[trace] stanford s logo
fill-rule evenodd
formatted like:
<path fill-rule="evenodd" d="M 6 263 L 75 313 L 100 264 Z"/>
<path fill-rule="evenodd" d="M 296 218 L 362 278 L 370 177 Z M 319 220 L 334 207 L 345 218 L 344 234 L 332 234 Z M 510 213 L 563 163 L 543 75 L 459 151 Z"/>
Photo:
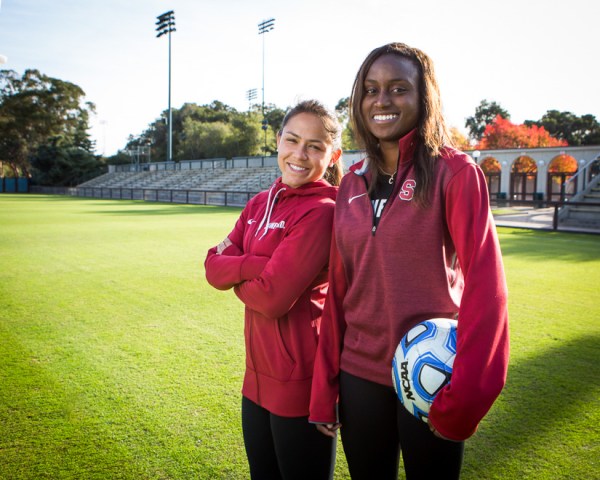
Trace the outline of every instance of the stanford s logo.
<path fill-rule="evenodd" d="M 416 181 L 412 179 L 408 179 L 404 181 L 404 182 L 401 188 L 399 195 L 398 195 L 401 200 L 408 201 L 412 201 L 414 194 L 414 190 L 416 186 Z"/>

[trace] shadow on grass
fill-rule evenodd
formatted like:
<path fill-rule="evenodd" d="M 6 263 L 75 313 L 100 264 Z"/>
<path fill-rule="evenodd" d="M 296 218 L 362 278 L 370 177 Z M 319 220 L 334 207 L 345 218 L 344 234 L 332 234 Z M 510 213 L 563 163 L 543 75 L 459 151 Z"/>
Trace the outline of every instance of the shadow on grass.
<path fill-rule="evenodd" d="M 234 211 L 241 211 L 243 207 L 191 204 L 163 202 L 149 202 L 141 200 L 119 199 L 104 199 L 85 197 L 77 197 L 62 195 L 30 194 L 9 194 L 0 196 L 0 201 L 3 197 L 8 200 L 8 195 L 11 195 L 10 201 L 17 200 L 20 202 L 35 202 L 78 203 L 82 205 L 89 206 L 98 207 L 98 209 L 90 210 L 85 213 L 96 214 L 119 215 L 142 215 L 146 216 L 159 215 L 202 214 L 217 214 L 226 213 Z"/>
<path fill-rule="evenodd" d="M 38 202 L 42 200 L 55 201 L 65 199 L 71 200 L 75 197 L 66 196 L 28 193 L 29 194 L 19 193 L 21 194 L 14 193 L 0 192 L 0 200 L 8 200 L 12 201 L 17 200 L 23 202 Z"/>
<path fill-rule="evenodd" d="M 96 199 L 85 200 L 85 198 L 75 197 L 76 201 L 80 202 L 85 202 L 85 206 L 93 206 L 94 210 L 89 210 L 84 213 L 117 216 L 157 216 L 191 214 L 218 214 L 229 213 L 233 211 L 241 211 L 242 207 L 230 207 L 220 206 L 176 203 L 150 202 L 139 200 Z"/>
<path fill-rule="evenodd" d="M 521 229 L 499 228 L 498 232 L 503 256 L 507 257 L 513 255 L 534 260 L 544 261 L 550 259 L 579 262 L 596 261 L 600 260 L 600 237 L 592 234 L 555 232 Z"/>
<path fill-rule="evenodd" d="M 581 455 L 581 462 L 592 474 L 593 466 L 585 466 L 586 454 L 588 459 L 599 438 L 597 426 L 591 423 L 594 407 L 598 400 L 598 379 L 600 375 L 600 336 L 596 334 L 560 343 L 537 356 L 511 365 L 506 386 L 499 401 L 484 422 L 482 430 L 469 441 L 469 448 L 478 465 L 470 465 L 470 472 L 482 465 L 489 474 L 495 473 L 487 478 L 516 478 L 504 470 L 509 462 L 514 459 L 521 469 L 541 468 L 551 469 L 554 458 L 568 465 Z M 532 465 L 539 451 L 546 452 L 540 462 L 537 466 Z M 486 478 L 485 471 L 480 471 L 481 477 L 473 476 L 468 478 Z M 562 478 L 584 478 L 580 477 L 569 477 L 568 472 L 562 472 L 568 476 Z M 589 426 L 589 431 L 582 431 L 585 425 Z"/>
<path fill-rule="evenodd" d="M 113 216 L 160 216 L 171 215 L 194 214 L 199 214 L 204 215 L 229 213 L 234 211 L 241 212 L 241 207 L 229 207 L 183 204 L 159 204 L 155 207 L 147 207 L 148 203 L 137 203 L 141 208 L 124 209 L 122 205 L 118 205 L 119 209 L 109 209 L 103 210 L 99 209 L 87 212 L 91 214 L 101 214 Z M 99 205 L 100 208 L 106 205 Z"/>

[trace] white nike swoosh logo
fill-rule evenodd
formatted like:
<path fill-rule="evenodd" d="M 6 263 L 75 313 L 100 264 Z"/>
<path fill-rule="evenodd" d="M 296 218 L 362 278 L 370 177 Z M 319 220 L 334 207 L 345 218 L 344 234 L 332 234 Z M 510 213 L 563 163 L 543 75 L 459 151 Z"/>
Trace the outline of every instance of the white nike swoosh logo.
<path fill-rule="evenodd" d="M 257 221 L 253 219 L 249 219 L 247 223 L 250 225 L 251 225 Z"/>
<path fill-rule="evenodd" d="M 357 195 L 352 197 L 348 199 L 348 204 L 349 204 L 354 200 L 363 196 L 367 195 L 367 193 L 362 193 L 364 194 Z"/>

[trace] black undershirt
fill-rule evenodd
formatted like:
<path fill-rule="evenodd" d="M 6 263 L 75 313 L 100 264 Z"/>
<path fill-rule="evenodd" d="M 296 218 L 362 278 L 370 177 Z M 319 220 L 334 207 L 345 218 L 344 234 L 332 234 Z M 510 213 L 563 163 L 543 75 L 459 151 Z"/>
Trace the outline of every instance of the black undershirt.
<path fill-rule="evenodd" d="M 371 193 L 370 198 L 372 203 L 374 215 L 374 226 L 377 227 L 385 206 L 393 191 L 394 187 L 394 181 L 390 182 L 391 176 L 384 174 L 379 174 L 377 182 L 374 189 Z"/>

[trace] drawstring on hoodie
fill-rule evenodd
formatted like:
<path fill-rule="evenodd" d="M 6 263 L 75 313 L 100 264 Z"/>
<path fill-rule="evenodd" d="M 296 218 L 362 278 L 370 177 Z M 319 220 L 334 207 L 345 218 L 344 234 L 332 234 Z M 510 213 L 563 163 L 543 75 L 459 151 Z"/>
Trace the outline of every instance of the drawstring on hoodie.
<path fill-rule="evenodd" d="M 265 213 L 255 233 L 255 238 L 264 224 L 264 230 L 262 234 L 259 238 L 260 241 L 263 237 L 267 234 L 271 216 L 277 198 L 280 193 L 287 189 L 282 188 L 277 191 L 273 197 L 272 202 L 271 200 L 272 192 L 276 185 L 273 185 L 269 191 L 269 193 L 265 210 Z"/>

